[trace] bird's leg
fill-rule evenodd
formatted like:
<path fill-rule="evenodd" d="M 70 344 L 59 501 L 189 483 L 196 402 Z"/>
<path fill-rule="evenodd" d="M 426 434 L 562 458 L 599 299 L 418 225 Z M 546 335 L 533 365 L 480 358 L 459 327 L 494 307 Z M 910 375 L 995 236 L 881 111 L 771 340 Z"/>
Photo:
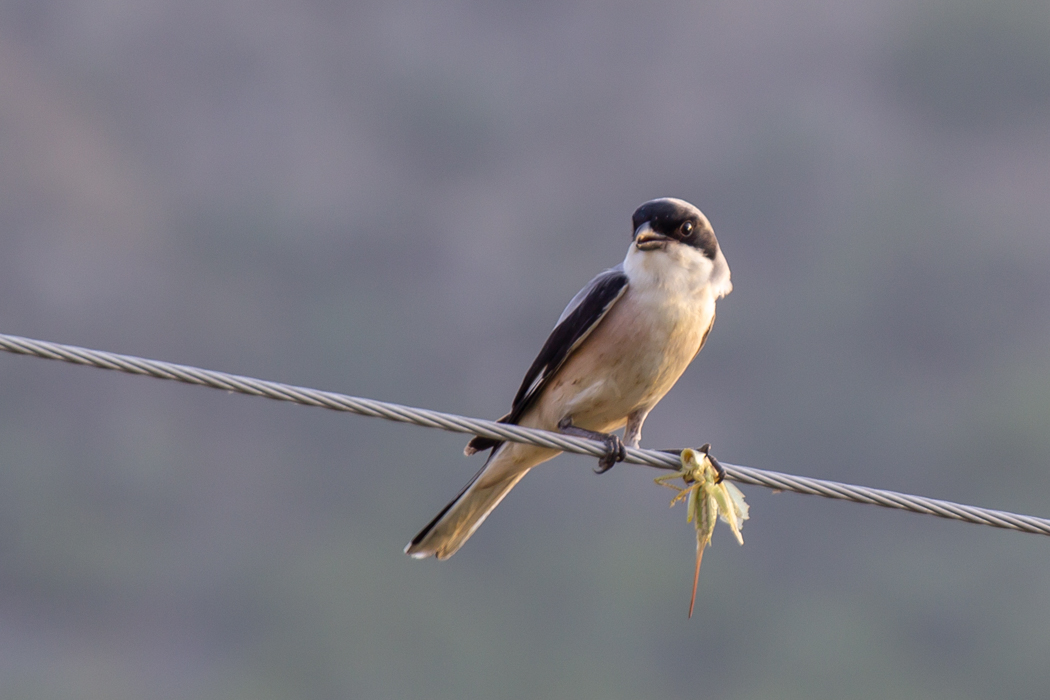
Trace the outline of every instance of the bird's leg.
<path fill-rule="evenodd" d="M 635 448 L 639 446 L 643 424 L 649 412 L 649 409 L 641 409 L 628 415 L 624 435 L 623 442 L 630 447 Z"/>
<path fill-rule="evenodd" d="M 599 465 L 595 472 L 600 474 L 609 470 L 616 462 L 623 461 L 626 457 L 626 449 L 619 436 L 612 433 L 604 433 L 585 429 L 574 426 L 571 417 L 567 416 L 558 423 L 558 429 L 561 433 L 578 437 L 582 437 L 597 441 L 604 442 L 607 448 L 607 454 L 599 459 Z"/>

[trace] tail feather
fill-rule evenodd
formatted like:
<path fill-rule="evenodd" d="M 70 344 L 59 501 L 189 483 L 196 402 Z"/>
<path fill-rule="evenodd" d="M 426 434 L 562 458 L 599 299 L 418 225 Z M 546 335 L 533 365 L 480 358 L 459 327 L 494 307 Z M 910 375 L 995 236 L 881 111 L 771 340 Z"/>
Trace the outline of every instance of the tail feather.
<path fill-rule="evenodd" d="M 465 456 L 471 456 L 477 452 L 492 448 L 498 449 L 503 444 L 500 440 L 478 436 L 474 436 L 469 442 L 464 451 Z M 509 413 L 495 421 L 501 423 L 507 423 L 512 414 Z"/>
<path fill-rule="evenodd" d="M 521 446 L 504 443 L 493 451 L 486 463 L 457 496 L 427 525 L 417 534 L 405 548 L 405 552 L 416 559 L 434 556 L 441 560 L 451 557 L 470 537 L 509 492 L 533 466 L 554 456 L 557 451 L 533 447 L 522 450 Z"/>

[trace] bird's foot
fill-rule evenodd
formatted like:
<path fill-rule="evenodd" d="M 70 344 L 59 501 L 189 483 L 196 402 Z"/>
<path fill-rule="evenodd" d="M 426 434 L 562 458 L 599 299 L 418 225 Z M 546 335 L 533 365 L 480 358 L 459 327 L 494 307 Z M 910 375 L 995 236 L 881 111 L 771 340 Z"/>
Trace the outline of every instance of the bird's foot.
<path fill-rule="evenodd" d="M 606 472 L 617 463 L 626 459 L 626 449 L 620 437 L 612 433 L 604 433 L 580 428 L 573 425 L 570 417 L 561 420 L 558 425 L 559 431 L 566 434 L 602 442 L 606 445 L 606 454 L 599 459 L 599 465 L 594 471 L 599 474 Z"/>
<path fill-rule="evenodd" d="M 599 474 L 606 472 L 610 469 L 617 463 L 626 459 L 626 448 L 620 437 L 614 434 L 605 434 L 604 441 L 608 451 L 606 455 L 599 459 L 599 465 L 594 471 Z"/>

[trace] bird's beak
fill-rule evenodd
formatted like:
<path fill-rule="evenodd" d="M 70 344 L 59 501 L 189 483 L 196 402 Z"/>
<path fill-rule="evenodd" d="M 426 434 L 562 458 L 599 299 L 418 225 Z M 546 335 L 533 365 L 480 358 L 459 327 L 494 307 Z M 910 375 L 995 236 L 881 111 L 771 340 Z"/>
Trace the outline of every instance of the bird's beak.
<path fill-rule="evenodd" d="M 662 248 L 673 239 L 657 232 L 653 230 L 649 222 L 645 222 L 635 231 L 634 242 L 637 248 L 641 250 L 653 250 Z"/>

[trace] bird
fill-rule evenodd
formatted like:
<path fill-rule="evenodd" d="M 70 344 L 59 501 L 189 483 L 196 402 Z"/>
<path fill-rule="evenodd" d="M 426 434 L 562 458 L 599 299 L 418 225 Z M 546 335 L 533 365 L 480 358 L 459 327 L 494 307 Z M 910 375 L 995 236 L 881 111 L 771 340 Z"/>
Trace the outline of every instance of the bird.
<path fill-rule="evenodd" d="M 633 213 L 631 241 L 624 262 L 595 276 L 567 305 L 519 387 L 510 411 L 498 421 L 604 441 L 607 450 L 595 471 L 603 473 L 625 457 L 624 445 L 638 447 L 644 420 L 702 349 L 714 322 L 716 301 L 732 291 L 730 271 L 708 218 L 696 207 L 680 198 L 658 198 L 643 203 Z M 468 456 L 487 449 L 492 451 L 478 473 L 406 546 L 404 552 L 415 558 L 448 559 L 460 549 L 493 510 L 530 469 L 559 455 L 559 450 L 475 436 L 463 451 Z M 613 431 L 625 428 L 622 440 Z"/>

